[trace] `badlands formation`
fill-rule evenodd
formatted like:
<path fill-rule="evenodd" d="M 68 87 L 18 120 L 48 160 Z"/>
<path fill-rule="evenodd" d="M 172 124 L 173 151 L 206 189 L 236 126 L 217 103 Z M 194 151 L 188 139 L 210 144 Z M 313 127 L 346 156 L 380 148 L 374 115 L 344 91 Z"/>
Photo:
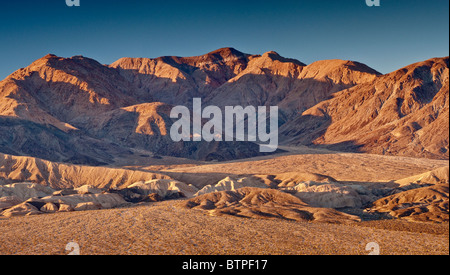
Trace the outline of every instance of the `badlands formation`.
<path fill-rule="evenodd" d="M 79 56 L 64 58 L 48 55 L 15 72 L 0 83 L 0 254 L 66 254 L 65 244 L 77 241 L 85 254 L 366 254 L 366 243 L 378 242 L 384 254 L 448 254 L 449 190 L 448 143 L 448 57 L 436 58 L 410 65 L 384 76 L 364 64 L 353 61 L 325 60 L 307 65 L 297 60 L 282 57 L 274 51 L 259 55 L 244 54 L 230 47 L 195 57 L 123 58 L 109 65 L 103 65 L 94 60 Z M 174 121 L 169 114 L 173 106 L 191 102 L 193 97 L 200 97 L 206 105 L 227 106 L 278 106 L 280 111 L 280 150 L 272 154 L 260 154 L 258 144 L 250 142 L 173 142 L 168 134 Z"/>
<path fill-rule="evenodd" d="M 226 163 L 193 163 L 187 159 L 185 164 L 175 166 L 147 165 L 133 168 L 144 176 L 131 184 L 127 179 L 132 175 L 122 174 L 123 184 L 107 185 L 94 179 L 101 179 L 106 169 L 134 171 L 130 168 L 124 169 L 69 165 L 73 171 L 90 171 L 89 178 L 82 178 L 90 184 L 73 188 L 54 187 L 28 182 L 16 182 L 5 179 L 0 188 L 0 200 L 1 254 L 67 254 L 65 247 L 68 242 L 75 241 L 80 245 L 82 254 L 323 254 L 368 254 L 364 247 L 371 242 L 380 243 L 382 254 L 448 254 L 448 197 L 449 171 L 446 161 L 333 152 L 328 154 L 323 152 L 315 154 L 284 153 L 280 156 L 267 156 L 260 159 Z M 44 180 L 70 177 L 77 178 L 77 173 L 68 175 L 45 173 L 49 166 L 31 169 L 35 174 L 22 172 L 22 180 L 26 181 L 37 174 L 42 175 Z M 281 164 L 286 170 L 308 170 L 312 172 L 289 172 L 273 173 L 266 167 L 276 167 Z M 348 164 L 360 172 L 353 175 L 343 172 Z M 257 174 L 248 174 L 256 165 L 260 169 Z M 361 166 L 361 161 L 372 164 L 372 167 Z M 159 174 L 149 171 L 160 167 Z M 19 157 L 8 156 L 9 162 Z M 326 167 L 319 164 L 331 160 Z M 23 166 L 17 165 L 16 169 L 24 171 Z M 270 174 L 263 174 L 261 170 L 266 170 Z M 372 176 L 376 170 L 379 176 Z M 372 179 L 365 182 L 361 178 Z M 333 177 L 322 173 L 329 172 Z M 145 180 L 146 175 L 153 179 Z"/>
<path fill-rule="evenodd" d="M 205 179 L 196 180 L 198 168 L 208 172 L 210 165 L 220 170 L 220 166 L 230 167 L 234 164 L 198 165 L 192 164 L 185 168 L 177 168 L 152 173 L 144 167 L 137 170 L 70 165 L 66 166 L 41 160 L 10 156 L 3 155 L 2 168 L 16 171 L 6 174 L 0 189 L 0 210 L 2 216 L 29 215 L 61 211 L 107 209 L 141 203 L 183 198 L 188 199 L 186 207 L 200 209 L 211 212 L 242 216 L 241 212 L 254 213 L 256 217 L 277 218 L 291 220 L 302 219 L 284 215 L 277 211 L 286 207 L 302 213 L 308 209 L 316 208 L 321 211 L 329 211 L 330 221 L 325 218 L 315 219 L 313 214 L 306 220 L 311 221 L 337 222 L 341 219 L 346 223 L 348 218 L 353 221 L 361 221 L 361 217 L 374 219 L 385 213 L 392 217 L 404 217 L 412 220 L 442 222 L 448 222 L 448 199 L 449 167 L 443 167 L 418 175 L 401 179 L 382 182 L 340 181 L 332 177 L 317 173 L 297 172 L 270 174 L 247 174 L 231 172 L 230 175 L 216 182 L 213 177 L 207 178 L 211 184 L 201 183 Z M 342 215 L 338 218 L 333 218 L 334 209 L 353 212 L 359 216 Z M 104 182 L 107 175 L 112 175 L 121 180 Z M 240 168 L 247 167 L 250 163 L 239 162 Z M 32 183 L 37 178 L 41 179 L 41 183 Z M 294 159 L 296 154 L 283 157 Z M 229 210 L 215 211 L 224 207 Z M 257 210 L 262 204 L 264 210 Z M 269 162 L 279 160 L 269 158 Z M 190 174 L 192 167 L 196 172 Z M 442 161 L 433 161 L 439 165 Z M 350 153 L 348 160 L 353 158 Z M 328 156 L 323 154 L 323 160 Z M 184 175 L 191 174 L 190 178 Z"/>

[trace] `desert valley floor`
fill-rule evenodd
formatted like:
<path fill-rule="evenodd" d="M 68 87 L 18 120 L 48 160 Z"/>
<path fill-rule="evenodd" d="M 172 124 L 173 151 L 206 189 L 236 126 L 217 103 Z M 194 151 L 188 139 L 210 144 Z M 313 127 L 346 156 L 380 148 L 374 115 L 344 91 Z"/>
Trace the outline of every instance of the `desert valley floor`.
<path fill-rule="evenodd" d="M 367 254 L 366 245 L 373 242 L 379 245 L 381 254 L 449 254 L 449 222 L 438 223 L 415 221 L 404 219 L 383 219 L 373 220 L 366 212 L 346 212 L 361 216 L 361 221 L 340 223 L 314 222 L 260 217 L 244 217 L 236 215 L 214 215 L 217 212 L 186 208 L 186 198 L 165 201 L 133 204 L 110 209 L 58 213 L 5 218 L 0 216 L 0 254 L 67 254 L 66 245 L 72 241 L 80 245 L 80 254 L 134 254 L 197 255 L 224 254 L 228 255 L 309 254 Z M 199 188 L 216 183 L 226 177 L 257 175 L 277 175 L 293 173 L 315 173 L 328 176 L 342 183 L 348 183 L 388 185 L 396 181 L 448 166 L 448 161 L 362 154 L 342 153 L 299 147 L 278 155 L 222 163 L 208 162 L 163 158 L 148 158 L 143 154 L 132 159 L 117 160 L 116 165 L 122 169 L 163 174 L 171 178 Z"/>
<path fill-rule="evenodd" d="M 181 255 L 298 255 L 324 254 L 337 255 L 347 254 L 354 255 L 363 255 L 371 252 L 365 250 L 367 244 L 374 242 L 380 244 L 380 253 L 385 255 L 394 254 L 449 254 L 448 224 L 427 224 L 396 221 L 386 222 L 364 222 L 354 225 L 341 225 L 268 220 L 246 219 L 230 216 L 212 217 L 202 213 L 177 207 L 177 202 L 172 201 L 131 208 L 55 214 L 44 216 L 21 217 L 2 221 L 1 254 L 69 254 L 65 249 L 67 244 L 73 241 L 80 245 L 80 253 L 88 255 L 96 254 Z"/>

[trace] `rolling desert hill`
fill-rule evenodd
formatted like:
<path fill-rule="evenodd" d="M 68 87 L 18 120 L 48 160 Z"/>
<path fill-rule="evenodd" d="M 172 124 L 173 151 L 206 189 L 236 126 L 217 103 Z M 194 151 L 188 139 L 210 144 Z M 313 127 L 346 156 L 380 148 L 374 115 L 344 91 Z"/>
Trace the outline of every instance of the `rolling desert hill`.
<path fill-rule="evenodd" d="M 2 154 L 0 152 L 0 185 L 22 182 L 31 182 L 57 189 L 71 188 L 75 188 L 83 186 L 87 184 L 100 188 L 113 188 L 126 187 L 138 181 L 156 179 L 171 179 L 168 176 L 157 173 L 153 173 L 145 171 L 137 171 L 126 169 L 86 166 L 58 163 L 30 157 L 20 157 Z"/>

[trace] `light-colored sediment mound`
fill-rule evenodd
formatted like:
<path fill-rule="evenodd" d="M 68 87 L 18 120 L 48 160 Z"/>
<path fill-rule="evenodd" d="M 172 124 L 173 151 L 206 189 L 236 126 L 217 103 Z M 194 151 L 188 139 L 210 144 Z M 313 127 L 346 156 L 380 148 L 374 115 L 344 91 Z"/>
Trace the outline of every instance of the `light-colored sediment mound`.
<path fill-rule="evenodd" d="M 418 175 L 399 180 L 395 182 L 399 184 L 403 186 L 411 184 L 448 184 L 449 182 L 449 166 L 445 167 L 440 168 Z"/>
<path fill-rule="evenodd" d="M 358 217 L 339 212 L 333 209 L 317 208 L 311 207 L 296 197 L 286 193 L 277 190 L 245 187 L 234 191 L 222 191 L 203 195 L 190 199 L 185 203 L 185 207 L 195 209 L 199 209 L 208 211 L 210 215 L 216 216 L 225 214 L 243 217 L 253 218 L 274 219 L 282 219 L 300 221 L 310 221 L 334 223 L 346 223 L 359 221 Z"/>
<path fill-rule="evenodd" d="M 194 195 L 197 196 L 215 192 L 226 191 L 233 191 L 246 187 L 279 189 L 283 191 L 287 192 L 296 196 L 308 204 L 315 207 L 334 208 L 346 208 L 344 207 L 359 208 L 371 200 L 367 195 L 371 193 L 368 189 L 362 186 L 347 186 L 336 182 L 333 178 L 323 175 L 311 173 L 295 173 L 285 173 L 277 175 L 260 175 L 240 178 L 234 177 L 228 177 L 220 181 L 215 185 L 207 185 Z M 311 181 L 311 179 L 316 180 L 320 182 Z"/>
<path fill-rule="evenodd" d="M 63 196 L 51 196 L 42 198 L 37 200 L 31 199 L 31 201 L 44 202 L 50 202 L 55 203 L 66 204 L 71 206 L 75 208 L 75 207 L 81 203 L 93 203 L 101 205 L 101 207 L 105 209 L 114 208 L 127 203 L 119 194 L 107 193 L 101 194 L 82 194 Z"/>
<path fill-rule="evenodd" d="M 390 216 L 416 221 L 449 222 L 449 184 L 441 184 L 437 185 L 410 190 L 383 198 L 373 203 L 373 207 L 368 210 L 371 212 L 376 212 L 389 213 Z"/>
<path fill-rule="evenodd" d="M 300 183 L 294 187 L 287 188 L 287 191 L 310 205 L 316 207 L 335 208 L 359 208 L 371 200 L 366 194 L 372 193 L 368 189 L 362 186 L 352 187 L 354 186 L 348 186 L 336 182 L 332 183 L 319 183 L 310 181 L 306 182 Z"/>
<path fill-rule="evenodd" d="M 56 191 L 50 188 L 38 184 L 28 183 L 18 183 L 11 185 L 0 186 L 0 211 L 0 216 L 13 216 L 72 211 L 80 211 L 115 208 L 133 202 L 133 203 L 165 200 L 183 197 L 191 198 L 199 190 L 194 187 L 178 181 L 163 179 L 156 179 L 158 180 L 143 181 L 132 184 L 128 188 L 118 189 L 102 189 L 87 185 L 73 189 L 65 189 Z"/>
<path fill-rule="evenodd" d="M 0 197 L 0 211 L 10 208 L 16 205 L 22 203 L 20 202 L 24 201 L 14 196 L 9 196 L 11 197 Z"/>
<path fill-rule="evenodd" d="M 43 205 L 40 209 L 41 212 L 46 213 L 54 213 L 59 211 L 59 209 L 58 205 L 50 202 L 46 203 L 44 206 Z"/>
<path fill-rule="evenodd" d="M 80 194 L 64 196 L 49 196 L 41 198 L 31 198 L 24 202 L 15 205 L 7 209 L 0 213 L 0 216 L 10 217 L 13 216 L 17 216 L 34 215 L 38 214 L 59 212 L 82 211 L 114 208 L 128 203 L 118 194 L 114 194 L 106 193 L 104 194 Z"/>
<path fill-rule="evenodd" d="M 333 178 L 328 176 L 315 173 L 301 172 L 290 172 L 286 173 L 283 173 L 275 175 L 274 174 L 267 177 L 272 180 L 279 188 L 296 186 L 298 183 L 303 182 L 311 181 L 323 183 L 326 182 L 338 182 Z"/>
<path fill-rule="evenodd" d="M 10 217 L 17 216 L 25 216 L 36 215 L 41 214 L 41 213 L 38 208 L 37 208 L 33 205 L 29 203 L 22 203 L 17 205 L 16 205 L 8 209 L 3 211 L 0 216 Z"/>
<path fill-rule="evenodd" d="M 182 182 L 174 180 L 162 179 L 153 180 L 144 182 L 143 181 L 135 183 L 127 187 L 127 189 L 131 189 L 135 191 L 144 196 L 147 196 L 151 194 L 157 194 L 163 198 L 169 197 L 174 194 L 179 194 L 183 197 L 189 198 L 193 197 L 198 190 L 197 188 L 191 185 L 188 185 Z"/>
<path fill-rule="evenodd" d="M 241 188 L 247 187 L 264 188 L 268 188 L 264 181 L 256 177 L 246 177 L 237 179 L 237 178 L 228 177 L 218 182 L 216 185 L 208 185 L 203 188 L 194 195 L 197 196 L 215 192 L 226 191 L 234 191 Z"/>
<path fill-rule="evenodd" d="M 89 185 L 85 185 L 78 188 L 75 188 L 74 191 L 78 193 L 76 194 L 98 194 L 102 193 L 102 190 L 93 186 Z"/>
<path fill-rule="evenodd" d="M 8 155 L 0 153 L 0 178 L 5 178 L 8 184 L 9 181 L 33 182 L 48 186 L 55 189 L 68 188 L 76 188 L 88 184 L 98 188 L 121 188 L 126 187 L 138 181 L 154 179 L 169 179 L 170 177 L 160 174 L 122 169 L 64 164 L 52 162 L 30 157 L 21 157 Z"/>
<path fill-rule="evenodd" d="M 0 197 L 15 197 L 23 201 L 29 199 L 29 198 L 49 196 L 55 192 L 52 188 L 44 186 L 39 184 L 33 183 L 17 183 L 13 184 L 0 186 Z"/>

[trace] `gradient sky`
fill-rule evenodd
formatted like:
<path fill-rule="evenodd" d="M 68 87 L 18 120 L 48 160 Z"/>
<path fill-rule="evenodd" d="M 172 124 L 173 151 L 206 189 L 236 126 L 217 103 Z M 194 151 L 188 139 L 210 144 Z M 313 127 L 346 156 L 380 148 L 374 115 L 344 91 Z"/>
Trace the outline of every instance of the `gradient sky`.
<path fill-rule="evenodd" d="M 187 56 L 200 55 L 222 47 L 233 47 L 245 53 L 258 54 L 273 50 L 286 57 L 295 58 L 307 64 L 324 59 L 342 59 L 362 62 L 385 74 L 418 61 L 449 55 L 449 0 L 381 0 L 381 7 L 368 7 L 363 0 L 318 0 L 272 1 L 258 0 L 224 1 L 210 0 L 206 1 L 186 0 L 155 1 L 81 0 L 81 7 L 67 7 L 64 0 L 16 0 L 2 2 L 0 6 L 0 79 L 50 53 L 65 57 L 81 55 L 95 59 L 104 64 L 109 64 L 122 57 L 156 57 L 168 55 Z"/>

